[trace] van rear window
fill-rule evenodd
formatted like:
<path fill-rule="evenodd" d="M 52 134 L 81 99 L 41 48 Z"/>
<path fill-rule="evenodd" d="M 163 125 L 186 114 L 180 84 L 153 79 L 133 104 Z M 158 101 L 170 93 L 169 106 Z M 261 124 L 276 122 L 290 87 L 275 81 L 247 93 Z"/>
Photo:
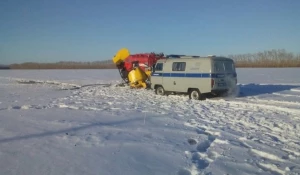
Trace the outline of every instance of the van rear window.
<path fill-rule="evenodd" d="M 235 70 L 235 68 L 233 62 L 227 61 L 216 61 L 214 64 L 214 70 L 217 72 L 234 72 Z"/>
<path fill-rule="evenodd" d="M 234 64 L 231 62 L 228 61 L 224 62 L 225 71 L 234 71 Z"/>

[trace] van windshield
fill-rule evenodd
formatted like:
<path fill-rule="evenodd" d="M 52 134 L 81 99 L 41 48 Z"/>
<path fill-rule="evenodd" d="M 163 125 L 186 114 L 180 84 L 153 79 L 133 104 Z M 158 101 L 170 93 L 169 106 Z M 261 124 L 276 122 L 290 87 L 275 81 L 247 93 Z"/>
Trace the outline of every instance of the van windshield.
<path fill-rule="evenodd" d="M 235 67 L 233 62 L 231 61 L 216 61 L 214 64 L 214 71 L 217 72 L 235 72 Z"/>

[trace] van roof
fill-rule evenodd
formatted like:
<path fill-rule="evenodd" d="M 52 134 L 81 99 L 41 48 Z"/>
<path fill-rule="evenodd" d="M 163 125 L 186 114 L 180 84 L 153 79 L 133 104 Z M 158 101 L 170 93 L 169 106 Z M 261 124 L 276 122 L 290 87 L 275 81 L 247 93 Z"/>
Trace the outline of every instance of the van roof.
<path fill-rule="evenodd" d="M 188 60 L 200 60 L 198 59 L 205 60 L 219 60 L 234 61 L 230 58 L 220 56 L 210 55 L 205 57 L 203 56 L 199 56 L 183 55 L 168 55 L 164 58 L 157 61 L 168 61 L 166 60 L 173 61 L 185 59 Z"/>

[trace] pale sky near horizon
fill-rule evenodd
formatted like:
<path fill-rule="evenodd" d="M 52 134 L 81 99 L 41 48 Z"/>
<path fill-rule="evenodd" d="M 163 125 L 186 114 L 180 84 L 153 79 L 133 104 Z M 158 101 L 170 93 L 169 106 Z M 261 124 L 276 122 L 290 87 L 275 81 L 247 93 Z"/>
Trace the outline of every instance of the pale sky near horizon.
<path fill-rule="evenodd" d="M 285 49 L 289 52 L 300 54 L 300 0 L 205 0 L 129 0 L 125 1 L 121 0 L 32 0 L 25 1 L 21 0 L 0 0 L 0 64 L 5 64 L 25 62 L 87 61 L 93 61 L 111 59 L 119 49 L 125 47 L 129 49 L 131 53 L 150 52 L 162 52 L 166 54 L 206 55 L 210 54 L 221 55 L 251 53 L 273 49 Z"/>

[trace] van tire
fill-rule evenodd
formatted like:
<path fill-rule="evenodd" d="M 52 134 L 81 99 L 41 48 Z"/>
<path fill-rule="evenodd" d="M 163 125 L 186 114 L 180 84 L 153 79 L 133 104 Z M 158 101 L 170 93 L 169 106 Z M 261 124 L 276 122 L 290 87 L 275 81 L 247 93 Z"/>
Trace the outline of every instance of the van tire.
<path fill-rule="evenodd" d="M 190 89 L 189 92 L 189 99 L 196 100 L 204 100 L 205 99 L 203 95 L 203 93 L 202 95 L 198 89 Z"/>
<path fill-rule="evenodd" d="M 165 95 L 166 94 L 164 88 L 161 86 L 157 86 L 155 89 L 155 93 L 158 95 Z"/>

